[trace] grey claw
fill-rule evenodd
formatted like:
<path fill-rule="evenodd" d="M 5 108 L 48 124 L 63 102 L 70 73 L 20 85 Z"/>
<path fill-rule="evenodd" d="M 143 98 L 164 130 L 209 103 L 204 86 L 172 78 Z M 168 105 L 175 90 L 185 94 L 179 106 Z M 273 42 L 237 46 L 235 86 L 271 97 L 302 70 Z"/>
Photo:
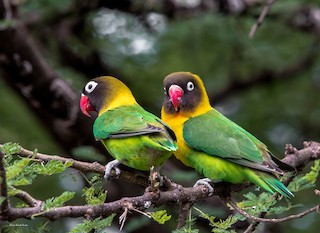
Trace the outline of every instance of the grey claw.
<path fill-rule="evenodd" d="M 207 187 L 209 192 L 209 196 L 211 196 L 213 194 L 214 188 L 213 188 L 211 184 L 210 186 L 210 182 L 212 182 L 212 180 L 208 178 L 203 178 L 205 179 L 200 179 L 197 181 L 196 182 L 193 187 L 196 187 L 200 185 L 203 185 Z"/>
<path fill-rule="evenodd" d="M 121 173 L 121 171 L 117 166 L 121 163 L 117 160 L 112 160 L 114 161 L 110 161 L 105 167 L 105 171 L 104 178 L 107 180 L 111 179 L 110 178 L 112 169 L 116 169 L 115 170 L 117 177 L 115 178 L 119 178 L 119 177 Z"/>
<path fill-rule="evenodd" d="M 162 176 L 158 173 L 159 185 L 159 187 L 162 187 L 164 183 L 164 177 Z"/>
<path fill-rule="evenodd" d="M 119 178 L 121 174 L 121 170 L 117 167 L 114 167 L 116 174 L 116 178 L 118 179 Z"/>

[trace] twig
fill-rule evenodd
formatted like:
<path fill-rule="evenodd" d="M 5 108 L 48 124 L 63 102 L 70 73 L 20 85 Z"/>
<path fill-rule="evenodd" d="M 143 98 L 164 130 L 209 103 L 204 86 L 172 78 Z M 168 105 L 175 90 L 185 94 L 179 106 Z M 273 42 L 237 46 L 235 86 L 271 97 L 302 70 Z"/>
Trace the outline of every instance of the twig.
<path fill-rule="evenodd" d="M 186 218 L 187 220 L 188 214 L 189 213 L 191 206 L 192 208 L 193 203 L 189 202 L 185 202 L 187 203 L 182 203 L 181 206 L 180 213 L 178 219 L 177 229 L 178 229 L 184 226 L 185 224 Z"/>
<path fill-rule="evenodd" d="M 20 190 L 20 192 L 14 196 L 22 200 L 31 207 L 34 207 L 41 206 L 42 202 L 43 201 L 38 200 L 33 197 L 28 193 L 22 190 Z"/>
<path fill-rule="evenodd" d="M 279 223 L 288 221 L 294 219 L 301 218 L 306 215 L 313 212 L 318 212 L 320 207 L 320 205 L 317 205 L 305 211 L 298 214 L 292 215 L 282 218 L 262 218 L 253 216 L 245 211 L 239 207 L 237 205 L 231 198 L 226 198 L 226 202 L 236 210 L 242 215 L 247 218 L 253 221 L 260 222 L 275 223 Z"/>
<path fill-rule="evenodd" d="M 127 206 L 125 209 L 124 207 L 124 212 L 120 215 L 119 219 L 120 229 L 118 230 L 122 231 L 124 225 L 127 218 L 128 210 Z"/>
<path fill-rule="evenodd" d="M 245 233 L 249 233 L 254 232 L 254 231 L 256 228 L 261 222 L 255 221 L 253 221 L 247 228 L 244 232 Z M 267 209 L 266 211 L 260 212 L 258 216 L 260 217 L 258 218 L 265 218 L 267 214 Z M 274 200 L 275 200 L 280 196 L 279 193 L 275 193 L 270 197 Z M 286 186 L 291 182 L 293 178 L 290 176 L 289 178 L 285 180 L 288 183 L 284 183 Z"/>
<path fill-rule="evenodd" d="M 0 150 L 0 187 L 0 197 L 4 198 L 4 199 L 1 204 L 0 209 L 1 216 L 2 215 L 4 215 L 9 211 L 10 207 L 7 190 L 6 175 L 4 164 L 4 155 L 2 151 Z"/>
<path fill-rule="evenodd" d="M 254 231 L 259 224 L 261 222 L 257 222 L 255 221 L 251 223 L 244 232 L 245 233 L 250 233 Z M 263 212 L 259 214 L 260 219 L 261 218 L 264 218 L 266 216 L 267 212 Z"/>
<path fill-rule="evenodd" d="M 9 20 L 12 19 L 12 13 L 10 5 L 9 0 L 2 0 L 5 11 L 5 19 Z"/>
<path fill-rule="evenodd" d="M 274 2 L 274 0 L 266 0 L 265 6 L 264 7 L 259 17 L 255 23 L 252 27 L 249 33 L 249 38 L 252 39 L 256 32 L 259 27 L 260 27 L 269 11 L 270 11 L 271 7 Z"/>
<path fill-rule="evenodd" d="M 123 228 L 127 218 L 127 216 L 130 210 L 134 211 L 149 218 L 151 218 L 151 216 L 149 214 L 142 211 L 134 207 L 132 203 L 128 202 L 125 204 L 124 205 L 124 211 L 119 218 L 120 230 L 120 232 Z M 147 209 L 149 207 L 148 205 L 144 205 L 144 209 Z"/>
<path fill-rule="evenodd" d="M 288 143 L 285 148 L 285 158 L 281 161 L 288 164 L 295 168 L 299 168 L 304 166 L 309 162 L 312 160 L 316 160 L 320 158 L 320 144 L 317 142 L 309 141 L 311 142 L 305 142 L 303 143 L 304 147 L 304 149 L 298 150 Z"/>

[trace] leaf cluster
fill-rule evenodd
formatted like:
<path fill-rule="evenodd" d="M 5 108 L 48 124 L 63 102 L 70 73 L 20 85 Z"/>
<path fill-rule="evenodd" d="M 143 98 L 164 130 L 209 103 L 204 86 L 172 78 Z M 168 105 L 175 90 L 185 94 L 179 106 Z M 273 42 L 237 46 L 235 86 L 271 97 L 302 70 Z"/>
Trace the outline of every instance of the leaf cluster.
<path fill-rule="evenodd" d="M 151 213 L 149 213 L 153 220 L 159 223 L 160 224 L 165 224 L 165 222 L 170 220 L 171 219 L 171 215 L 167 215 L 167 211 L 165 210 L 161 210 Z"/>
<path fill-rule="evenodd" d="M 59 195 L 61 196 L 51 198 L 46 200 L 41 208 L 45 211 L 55 207 L 60 207 L 64 205 L 64 203 L 70 200 L 74 197 L 75 193 L 74 192 L 66 191 Z"/>
<path fill-rule="evenodd" d="M 109 227 L 111 224 L 116 214 L 112 214 L 106 218 L 100 218 L 100 217 L 93 220 L 85 220 L 70 231 L 69 233 L 77 233 L 90 232 L 94 231 L 95 232 L 100 232 L 107 227 Z"/>
<path fill-rule="evenodd" d="M 102 186 L 102 181 L 101 176 L 95 175 L 93 176 L 92 176 L 90 180 L 87 179 L 88 184 L 89 182 L 90 187 L 87 187 L 83 188 L 82 192 L 86 202 L 89 205 L 98 205 L 104 203 L 106 199 L 107 195 L 106 189 L 105 191 Z"/>
<path fill-rule="evenodd" d="M 16 143 L 6 143 L 1 149 L 4 154 L 4 161 L 6 172 L 6 179 L 8 190 L 8 195 L 13 196 L 19 193 L 21 191 L 16 187 L 21 186 L 31 185 L 35 179 L 39 175 L 51 175 L 61 173 L 69 167 L 73 165 L 70 161 L 65 163 L 55 160 L 51 160 L 45 163 L 34 158 L 38 150 L 34 150 L 34 155 L 29 158 L 22 158 L 18 156 L 12 156 L 20 153 L 21 147 Z"/>
<path fill-rule="evenodd" d="M 303 174 L 296 176 L 291 183 L 290 182 L 289 188 L 291 191 L 296 192 L 314 187 L 316 182 L 319 175 L 320 169 L 320 161 L 318 160 L 316 161 L 315 161 L 309 172 L 303 175 Z"/>
<path fill-rule="evenodd" d="M 8 191 L 8 196 L 14 196 L 20 192 L 20 186 L 24 186 L 31 185 L 38 175 L 45 175 L 49 176 L 63 172 L 69 167 L 73 165 L 70 161 L 65 163 L 55 160 L 51 160 L 47 162 L 41 161 L 36 158 L 37 150 L 35 150 L 32 156 L 27 158 L 18 156 L 21 148 L 18 144 L 12 143 L 7 143 L 1 149 L 4 154 L 4 162 L 6 171 Z M 293 205 L 287 200 L 285 205 L 279 205 L 279 202 L 274 195 L 264 192 L 257 194 L 250 192 L 244 195 L 244 200 L 236 204 L 243 210 L 254 216 L 258 216 L 262 213 L 267 213 L 265 215 L 280 214 L 300 205 Z M 175 230 L 174 233 L 198 233 L 200 230 L 195 227 L 197 218 L 201 218 L 206 219 L 211 227 L 211 231 L 217 233 L 227 232 L 234 233 L 234 224 L 240 221 L 244 221 L 246 218 L 239 214 L 230 215 L 225 219 L 221 219 L 210 215 L 195 207 L 193 208 L 199 213 L 193 217 L 191 210 L 184 226 L 180 229 Z M 81 191 L 87 205 L 99 205 L 104 203 L 108 194 L 103 187 L 103 178 L 99 175 L 92 175 L 88 177 L 84 175 L 83 176 L 89 185 Z M 294 192 L 309 188 L 314 187 L 320 172 L 320 162 L 316 160 L 314 164 L 306 174 L 295 177 L 289 187 Z M 115 215 L 115 213 L 106 218 L 99 217 L 95 219 L 85 220 L 74 228 L 71 232 L 76 232 L 91 231 L 98 232 L 110 226 Z M 75 192 L 65 191 L 59 196 L 50 198 L 44 201 L 42 207 L 42 212 L 36 215 L 40 215 L 52 208 L 61 207 L 75 196 Z M 171 215 L 167 215 L 167 210 L 162 210 L 144 213 L 136 210 L 138 212 L 152 219 L 160 224 L 164 224 L 171 219 Z M 24 203 L 17 203 L 16 207 L 21 208 L 27 205 Z M 0 204 L 5 199 L 0 198 Z"/>
<path fill-rule="evenodd" d="M 172 233 L 199 233 L 199 229 L 194 228 L 194 226 L 196 222 L 196 218 L 192 216 L 191 211 L 190 209 L 188 220 L 187 218 L 185 224 L 182 228 L 174 230 Z"/>

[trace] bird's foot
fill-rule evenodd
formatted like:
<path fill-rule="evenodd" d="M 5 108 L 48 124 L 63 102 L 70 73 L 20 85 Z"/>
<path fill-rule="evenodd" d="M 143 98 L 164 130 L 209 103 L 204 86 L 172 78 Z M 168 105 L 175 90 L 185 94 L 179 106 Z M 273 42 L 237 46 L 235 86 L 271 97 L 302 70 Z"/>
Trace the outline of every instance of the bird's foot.
<path fill-rule="evenodd" d="M 209 194 L 207 195 L 212 196 L 214 189 L 212 185 L 209 183 L 212 183 L 212 180 L 208 178 L 202 178 L 204 179 L 200 179 L 197 181 L 196 182 L 193 187 L 198 187 L 196 186 L 202 185 L 206 186 L 208 189 Z"/>
<path fill-rule="evenodd" d="M 119 177 L 121 173 L 121 171 L 117 166 L 122 163 L 121 162 L 117 160 L 112 160 L 114 161 L 110 161 L 105 167 L 105 171 L 104 178 L 107 180 L 109 180 L 111 176 L 111 172 L 113 168 L 114 170 L 115 168 L 116 178 L 120 178 Z"/>

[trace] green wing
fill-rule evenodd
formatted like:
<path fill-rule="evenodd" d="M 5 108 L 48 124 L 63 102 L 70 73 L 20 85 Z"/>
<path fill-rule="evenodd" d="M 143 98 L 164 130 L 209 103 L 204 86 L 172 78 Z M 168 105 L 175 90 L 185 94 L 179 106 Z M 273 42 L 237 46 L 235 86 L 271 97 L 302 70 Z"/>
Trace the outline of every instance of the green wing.
<path fill-rule="evenodd" d="M 213 109 L 208 112 L 199 116 L 190 119 L 184 124 L 183 133 L 184 139 L 189 146 L 195 150 L 202 151 L 213 156 L 217 156 L 242 165 L 264 171 L 282 173 L 278 166 L 273 162 L 265 145 L 252 135 L 238 125 L 233 122 L 214 109 Z"/>
<path fill-rule="evenodd" d="M 149 138 L 152 139 L 151 144 L 156 143 L 153 145 L 149 145 L 152 147 L 163 147 L 168 149 L 166 150 L 176 150 L 175 136 L 170 128 L 162 122 L 159 118 L 152 114 L 144 110 L 141 106 L 137 105 L 132 105 L 128 106 L 122 106 L 105 112 L 98 117 L 95 121 L 93 127 L 93 132 L 96 140 L 102 140 L 110 138 L 125 138 L 140 135 L 149 135 Z"/>

